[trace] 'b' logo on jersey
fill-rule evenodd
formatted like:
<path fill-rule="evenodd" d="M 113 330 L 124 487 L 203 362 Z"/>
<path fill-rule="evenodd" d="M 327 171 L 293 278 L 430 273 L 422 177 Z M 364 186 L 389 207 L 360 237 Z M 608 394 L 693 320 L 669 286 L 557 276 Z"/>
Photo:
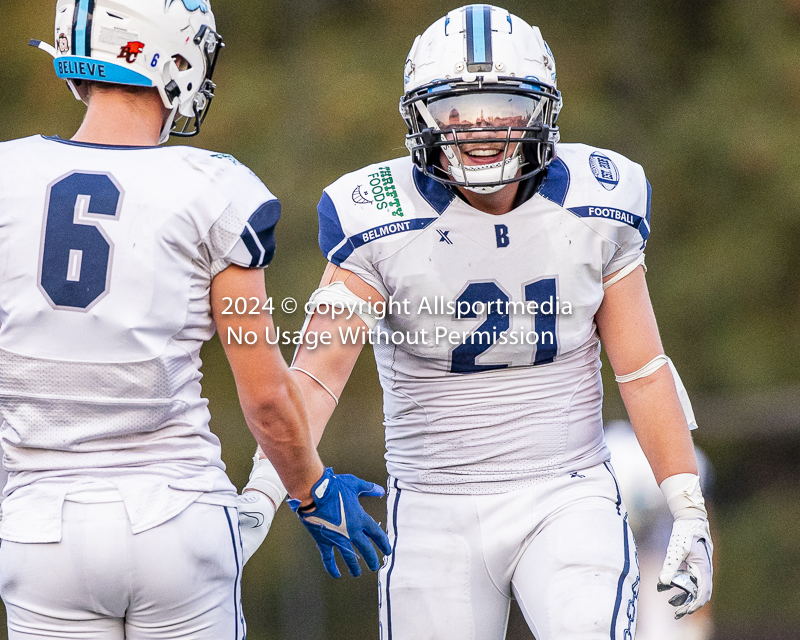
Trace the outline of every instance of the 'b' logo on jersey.
<path fill-rule="evenodd" d="M 495 224 L 496 242 L 498 248 L 502 248 L 507 247 L 510 243 L 510 239 L 508 233 L 508 227 L 503 224 Z"/>

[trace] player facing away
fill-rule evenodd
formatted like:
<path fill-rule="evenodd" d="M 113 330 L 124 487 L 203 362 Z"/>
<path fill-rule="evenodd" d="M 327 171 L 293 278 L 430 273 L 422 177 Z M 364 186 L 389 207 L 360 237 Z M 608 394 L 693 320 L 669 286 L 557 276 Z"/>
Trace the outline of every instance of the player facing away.
<path fill-rule="evenodd" d="M 605 346 L 636 432 L 675 518 L 659 588 L 676 588 L 677 615 L 691 613 L 708 601 L 711 593 L 711 543 L 689 427 L 693 419 L 683 386 L 663 351 L 644 279 L 643 252 L 649 232 L 650 189 L 641 166 L 616 153 L 581 144 L 560 144 L 556 122 L 561 105 L 553 56 L 537 29 L 497 6 L 471 5 L 451 11 L 416 39 L 405 62 L 401 113 L 407 124 L 409 157 L 390 160 L 347 174 L 326 188 L 319 204 L 320 244 L 329 264 L 311 301 L 306 331 L 332 334 L 333 346 L 298 349 L 292 368 L 305 397 L 313 434 L 319 438 L 363 344 L 352 335 L 369 327 L 383 392 L 389 479 L 388 528 L 393 550 L 380 571 L 380 621 L 383 640 L 501 640 L 505 635 L 510 598 L 516 598 L 537 640 L 620 640 L 634 636 L 639 582 L 635 547 L 603 437 L 601 411 L 600 340 Z M 351 319 L 328 311 L 335 307 L 358 311 Z"/>
<path fill-rule="evenodd" d="M 86 117 L 72 140 L 35 136 L 0 144 L 0 439 L 9 476 L 2 507 L 0 593 L 8 612 L 9 638 L 151 639 L 180 638 L 211 640 L 246 637 L 239 592 L 243 563 L 262 540 L 285 490 L 300 504 L 311 504 L 310 488 L 325 471 L 314 447 L 302 399 L 278 350 L 264 339 L 273 326 L 269 314 L 227 315 L 227 299 L 245 298 L 260 309 L 266 300 L 263 270 L 273 258 L 280 203 L 253 173 L 230 156 L 188 147 L 158 147 L 171 133 L 197 134 L 213 96 L 212 72 L 222 44 L 208 0 L 59 0 L 56 10 L 55 46 L 31 41 L 54 56 L 56 72 L 87 105 Z M 256 463 L 246 493 L 238 498 L 221 462 L 219 441 L 209 429 L 208 402 L 201 397 L 199 349 L 216 329 L 226 336 L 228 326 L 262 336 L 255 345 L 225 344 L 247 424 L 270 460 Z M 388 552 L 385 535 L 344 490 L 348 519 L 361 522 Z M 379 494 L 370 482 L 354 481 L 357 491 Z"/>

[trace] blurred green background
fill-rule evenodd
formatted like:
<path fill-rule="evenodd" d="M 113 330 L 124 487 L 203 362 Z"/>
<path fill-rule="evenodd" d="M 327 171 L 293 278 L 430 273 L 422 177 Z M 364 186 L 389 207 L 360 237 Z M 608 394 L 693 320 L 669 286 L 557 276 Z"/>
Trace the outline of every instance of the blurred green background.
<path fill-rule="evenodd" d="M 510 0 L 503 6 L 541 29 L 555 55 L 564 106 L 559 122 L 563 140 L 615 149 L 643 165 L 653 186 L 652 235 L 648 252 L 648 282 L 665 345 L 692 396 L 701 428 L 695 435 L 716 469 L 715 508 L 716 573 L 713 604 L 716 638 L 724 640 L 800 639 L 800 202 L 800 0 L 630 0 L 538 2 Z M 217 96 L 202 135 L 191 144 L 231 153 L 253 169 L 283 202 L 284 217 L 278 229 L 278 253 L 265 278 L 276 303 L 291 295 L 302 303 L 315 287 L 325 264 L 316 245 L 316 207 L 322 188 L 344 173 L 379 160 L 403 155 L 405 127 L 397 111 L 405 56 L 415 36 L 458 4 L 436 0 L 273 0 L 252 3 L 214 0 L 213 7 L 227 46 L 216 69 Z M 331 580 L 323 571 L 313 542 L 286 507 L 281 509 L 265 544 L 244 573 L 244 604 L 250 640 L 357 640 L 378 638 L 376 576 Z M 55 2 L 3 0 L 0 16 L 0 140 L 42 133 L 71 137 L 84 111 L 54 74 L 49 57 L 26 46 L 29 37 L 51 41 Z M 319 449 L 327 464 L 384 483 L 381 394 L 370 351 L 365 350 Z M 242 419 L 233 382 L 217 339 L 204 348 L 204 386 L 230 475 L 239 488 L 246 482 L 254 443 Z M 609 366 L 604 367 L 607 419 L 625 417 Z M 276 323 L 286 330 L 300 329 L 303 315 L 276 312 Z M 514 615 L 508 638 L 531 637 Z M 382 502 L 373 499 L 368 508 L 378 520 L 385 520 Z"/>

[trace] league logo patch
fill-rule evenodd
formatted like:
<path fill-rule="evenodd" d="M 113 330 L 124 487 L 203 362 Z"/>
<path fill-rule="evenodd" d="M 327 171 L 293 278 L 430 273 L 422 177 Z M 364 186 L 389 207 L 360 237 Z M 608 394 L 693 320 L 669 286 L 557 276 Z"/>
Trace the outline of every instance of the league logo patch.
<path fill-rule="evenodd" d="M 204 0 L 181 0 L 183 4 L 188 11 L 193 12 L 199 10 L 203 13 L 206 13 L 208 10 L 208 6 Z M 166 0 L 166 10 L 177 0 Z"/>
<path fill-rule="evenodd" d="M 60 33 L 57 39 L 57 48 L 60 53 L 65 54 L 69 52 L 70 48 L 69 41 L 65 33 Z"/>
<path fill-rule="evenodd" d="M 131 41 L 121 47 L 120 54 L 116 57 L 125 59 L 127 63 L 132 64 L 143 50 L 145 46 L 144 43 L 137 41 Z"/>
<path fill-rule="evenodd" d="M 352 194 L 352 199 L 355 204 L 370 204 L 374 201 L 369 199 L 369 194 L 368 190 L 360 185 L 357 185 Z"/>
<path fill-rule="evenodd" d="M 590 168 L 597 181 L 607 190 L 612 190 L 618 185 L 620 177 L 618 169 L 611 159 L 599 152 L 593 152 L 589 159 Z"/>

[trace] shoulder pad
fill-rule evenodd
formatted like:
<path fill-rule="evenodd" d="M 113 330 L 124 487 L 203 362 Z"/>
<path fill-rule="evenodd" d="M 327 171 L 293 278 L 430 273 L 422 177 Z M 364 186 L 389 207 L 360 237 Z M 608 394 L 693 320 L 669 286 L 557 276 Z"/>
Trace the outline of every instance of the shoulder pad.
<path fill-rule="evenodd" d="M 318 207 L 320 227 L 320 246 L 329 261 L 339 265 L 355 250 L 365 245 L 385 247 L 387 243 L 406 242 L 412 237 L 407 232 L 423 229 L 437 219 L 456 197 L 450 190 L 416 171 L 408 156 L 382 163 L 374 164 L 344 176 L 325 189 Z"/>
<path fill-rule="evenodd" d="M 625 232 L 624 227 L 635 229 L 645 243 L 650 233 L 650 186 L 640 165 L 615 152 L 580 144 L 558 144 L 557 156 L 548 167 L 546 176 L 539 191 L 541 195 L 588 222 L 601 234 L 615 236 Z"/>
<path fill-rule="evenodd" d="M 193 167 L 202 172 L 224 198 L 225 207 L 211 231 L 212 237 L 224 238 L 226 246 L 230 245 L 231 233 L 238 237 L 236 243 L 223 254 L 227 261 L 246 267 L 266 267 L 272 259 L 275 250 L 274 229 L 280 217 L 281 208 L 278 200 L 252 171 L 229 154 L 217 153 L 200 149 L 194 149 L 186 154 L 186 158 Z"/>

